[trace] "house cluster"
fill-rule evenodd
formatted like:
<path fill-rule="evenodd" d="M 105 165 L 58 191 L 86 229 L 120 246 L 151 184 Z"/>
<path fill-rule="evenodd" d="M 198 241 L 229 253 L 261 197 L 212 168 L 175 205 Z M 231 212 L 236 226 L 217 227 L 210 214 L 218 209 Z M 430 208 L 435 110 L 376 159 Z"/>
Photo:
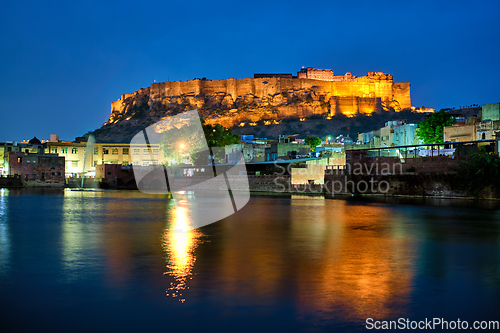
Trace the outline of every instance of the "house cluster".
<path fill-rule="evenodd" d="M 16 142 L 12 141 L 0 143 L 0 175 L 4 178 L 19 178 L 24 186 L 34 186 L 61 187 L 68 183 L 68 179 L 84 177 L 100 180 L 111 178 L 116 178 L 123 166 L 148 166 L 166 163 L 164 156 L 160 152 L 160 144 L 151 144 L 147 146 L 132 145 L 128 143 L 96 143 L 89 146 L 86 138 L 76 138 L 74 142 L 60 140 L 58 135 L 52 134 L 49 140 L 40 140 L 35 137 L 28 141 Z M 310 155 L 310 146 L 304 144 L 303 139 L 298 139 L 296 134 L 291 136 L 281 136 L 276 140 L 264 139 L 255 139 L 251 136 L 243 136 L 238 144 L 224 146 L 225 159 L 222 163 L 237 163 L 243 152 L 245 162 L 270 162 L 278 160 L 293 160 Z M 189 158 L 185 157 L 180 163 L 189 163 Z"/>
<path fill-rule="evenodd" d="M 500 132 L 500 103 L 496 103 L 479 106 L 473 106 L 456 109 L 448 109 L 445 111 L 454 118 L 455 122 L 452 126 L 447 126 L 443 128 L 443 142 L 465 142 L 481 140 L 491 140 L 495 139 L 495 134 Z M 396 120 L 386 122 L 384 127 L 365 133 L 359 133 L 356 143 L 358 145 L 363 145 L 363 148 L 379 148 L 399 146 L 409 146 L 418 145 L 423 143 L 417 135 L 418 123 L 407 123 L 406 120 Z"/>
<path fill-rule="evenodd" d="M 113 143 L 95 143 L 88 152 L 86 138 L 78 138 L 73 142 L 59 140 L 59 135 L 52 134 L 49 140 L 40 140 L 36 138 L 19 142 L 12 141 L 0 143 L 0 175 L 4 178 L 20 178 L 24 186 L 61 187 L 65 186 L 67 178 L 86 176 L 97 178 L 106 178 L 108 170 L 96 166 L 103 165 L 127 165 L 132 164 L 133 156 L 136 161 L 140 160 L 144 165 L 162 164 L 162 157 L 159 153 L 159 145 L 149 145 L 148 147 L 134 146 L 125 143 L 121 144 Z"/>
<path fill-rule="evenodd" d="M 167 163 L 158 144 L 153 144 L 141 146 L 128 143 L 96 143 L 89 146 L 86 138 L 77 138 L 72 142 L 59 140 L 59 135 L 51 135 L 49 140 L 40 140 L 35 137 L 28 141 L 0 143 L 0 184 L 8 178 L 17 180 L 25 186 L 65 186 L 69 179 L 79 178 L 83 176 L 101 180 L 116 178 L 122 169 L 130 169 L 130 166 L 147 166 Z M 368 149 L 370 154 L 392 154 L 409 156 L 417 154 L 415 148 L 408 148 L 422 144 L 417 134 L 418 124 L 408 123 L 404 120 L 395 120 L 386 122 L 384 127 L 368 132 L 358 134 L 356 143 L 348 137 L 327 138 L 317 147 L 308 146 L 298 135 L 280 136 L 276 139 L 255 138 L 251 135 L 242 135 L 239 143 L 225 146 L 222 150 L 225 156 L 218 163 L 235 164 L 243 156 L 249 174 L 273 174 L 276 162 L 283 163 L 302 163 L 310 165 L 315 174 L 322 174 L 326 168 L 339 168 L 346 164 L 346 150 Z M 453 126 L 444 127 L 444 143 L 459 143 L 484 140 L 495 140 L 500 132 L 500 103 L 474 106 L 446 111 L 456 119 Z M 434 149 L 420 147 L 418 154 L 423 156 Z M 190 164 L 189 156 L 184 156 L 180 164 Z M 383 151 L 392 147 L 404 147 L 397 151 Z M 441 149 L 437 154 L 446 154 L 445 149 Z M 315 167 L 311 164 L 322 166 Z"/>
<path fill-rule="evenodd" d="M 407 123 L 406 120 L 395 120 L 386 122 L 384 127 L 368 132 L 358 134 L 358 139 L 356 144 L 361 145 L 366 145 L 366 147 L 374 148 L 400 146 L 415 145 L 422 143 L 418 137 L 416 131 L 418 127 L 418 124 L 412 123 Z"/>
<path fill-rule="evenodd" d="M 452 126 L 444 127 L 444 142 L 462 142 L 482 140 L 495 140 L 497 133 L 500 133 L 500 103 L 496 103 L 492 104 L 486 104 L 481 107 L 470 107 L 461 111 L 452 110 L 448 112 L 454 116 L 456 123 Z"/>

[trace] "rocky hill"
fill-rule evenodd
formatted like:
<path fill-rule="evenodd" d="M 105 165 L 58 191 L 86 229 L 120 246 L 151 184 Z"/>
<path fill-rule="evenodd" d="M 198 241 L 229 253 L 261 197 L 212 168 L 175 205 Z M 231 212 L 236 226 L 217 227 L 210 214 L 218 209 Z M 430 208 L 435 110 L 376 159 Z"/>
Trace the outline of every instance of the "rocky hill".
<path fill-rule="evenodd" d="M 127 142 L 140 130 L 164 118 L 190 110 L 197 109 L 201 117 L 209 124 L 218 123 L 226 127 L 234 127 L 236 133 L 251 133 L 256 135 L 273 137 L 279 134 L 300 133 L 311 135 L 335 135 L 375 129 L 386 119 L 401 119 L 397 112 L 410 108 L 410 100 L 409 83 L 394 83 L 391 75 L 380 73 L 370 73 L 365 77 L 349 77 L 349 81 L 327 81 L 308 79 L 269 77 L 249 79 L 231 79 L 215 81 L 207 80 L 197 80 L 156 83 L 147 88 L 143 88 L 131 94 L 122 95 L 120 99 L 112 103 L 109 121 L 93 133 L 99 142 Z M 404 117 L 414 120 L 423 116 L 408 111 Z"/>

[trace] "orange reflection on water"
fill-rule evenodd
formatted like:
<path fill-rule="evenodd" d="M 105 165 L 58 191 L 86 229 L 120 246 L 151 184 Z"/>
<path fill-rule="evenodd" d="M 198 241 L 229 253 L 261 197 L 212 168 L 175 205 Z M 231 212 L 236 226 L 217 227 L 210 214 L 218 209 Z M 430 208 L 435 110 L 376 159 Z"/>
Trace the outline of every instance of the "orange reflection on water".
<path fill-rule="evenodd" d="M 172 210 L 172 219 L 169 228 L 164 231 L 163 238 L 163 246 L 167 254 L 167 266 L 168 271 L 164 273 L 172 276 L 175 280 L 167 290 L 167 296 L 178 297 L 180 302 L 184 302 L 185 298 L 181 297 L 183 290 L 190 289 L 187 285 L 187 280 L 191 279 L 192 272 L 196 259 L 194 252 L 200 241 L 202 233 L 191 227 L 193 221 L 186 200 L 181 200 Z"/>
<path fill-rule="evenodd" d="M 314 272 L 314 283 L 299 285 L 299 295 L 302 315 L 313 314 L 323 318 L 331 316 L 331 314 L 349 321 L 363 320 L 369 317 L 392 318 L 402 313 L 409 300 L 413 285 L 415 252 L 415 242 L 407 231 L 398 230 L 397 225 L 402 216 L 388 216 L 388 211 L 384 207 L 355 205 L 351 206 L 337 205 L 335 212 L 337 223 L 337 229 L 324 244 L 323 252 L 325 256 L 321 262 L 308 264 L 308 271 L 299 271 L 304 274 L 300 280 L 310 280 L 310 274 Z M 303 229 L 300 234 L 304 235 Z"/>

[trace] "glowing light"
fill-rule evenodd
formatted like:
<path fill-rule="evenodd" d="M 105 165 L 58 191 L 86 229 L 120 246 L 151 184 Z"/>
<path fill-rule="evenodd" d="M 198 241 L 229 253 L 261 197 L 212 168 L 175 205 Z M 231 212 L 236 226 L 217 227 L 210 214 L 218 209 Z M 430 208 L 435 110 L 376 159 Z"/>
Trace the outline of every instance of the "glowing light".
<path fill-rule="evenodd" d="M 185 147 L 184 143 L 183 145 L 182 143 L 180 146 L 181 149 L 184 149 Z"/>
<path fill-rule="evenodd" d="M 199 239 L 202 234 L 198 230 L 191 228 L 192 220 L 189 214 L 189 209 L 181 202 L 172 210 L 172 219 L 170 227 L 166 231 L 163 236 L 163 245 L 168 255 L 169 260 L 167 265 L 168 271 L 163 274 L 167 275 L 171 275 L 175 280 L 166 291 L 166 295 L 172 297 L 177 298 L 182 295 L 182 290 L 189 289 L 186 284 L 187 280 L 191 279 L 192 272 L 196 259 L 194 255 L 194 251 L 199 243 Z M 185 298 L 179 298 L 179 302 L 185 302 Z"/>
<path fill-rule="evenodd" d="M 243 122 L 239 124 L 239 127 L 244 127 L 245 125 L 245 123 Z"/>

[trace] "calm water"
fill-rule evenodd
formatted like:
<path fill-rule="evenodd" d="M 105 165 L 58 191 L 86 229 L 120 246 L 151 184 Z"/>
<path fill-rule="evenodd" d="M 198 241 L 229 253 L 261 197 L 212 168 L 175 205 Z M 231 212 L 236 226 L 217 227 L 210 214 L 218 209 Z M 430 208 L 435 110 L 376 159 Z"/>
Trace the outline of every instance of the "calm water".
<path fill-rule="evenodd" d="M 0 189 L 0 324 L 2 332 L 39 330 L 55 332 L 119 331 L 123 332 L 150 331 L 224 331 L 233 332 L 278 331 L 291 332 L 314 331 L 367 331 L 364 325 L 366 318 L 385 320 L 404 318 L 415 320 L 438 317 L 447 320 L 500 320 L 500 210 L 450 206 L 401 205 L 325 199 L 318 197 L 252 197 L 248 205 L 233 216 L 195 231 L 173 232 L 189 220 L 189 210 L 161 196 L 150 196 L 135 192 L 88 192 L 12 190 Z"/>

